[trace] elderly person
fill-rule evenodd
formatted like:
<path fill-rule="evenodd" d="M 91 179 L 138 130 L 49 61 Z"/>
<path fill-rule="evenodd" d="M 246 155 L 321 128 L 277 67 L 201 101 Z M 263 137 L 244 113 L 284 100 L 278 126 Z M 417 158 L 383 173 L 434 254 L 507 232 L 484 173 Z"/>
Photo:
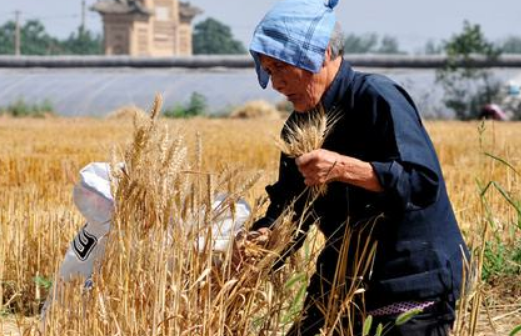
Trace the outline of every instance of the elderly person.
<path fill-rule="evenodd" d="M 317 260 L 316 271 L 309 284 L 302 317 L 293 326 L 287 335 L 317 335 L 326 323 L 325 308 L 331 300 L 341 300 L 337 288 L 332 288 L 335 273 L 341 272 L 338 284 L 348 286 L 356 279 L 365 290 L 364 301 L 367 313 L 374 316 L 374 326 L 380 323 L 392 327 L 386 335 L 447 335 L 454 319 L 454 307 L 462 280 L 462 254 L 467 252 L 449 200 L 437 156 L 414 103 L 405 90 L 388 78 L 354 71 L 342 56 L 344 42 L 340 26 L 336 21 L 333 9 L 338 1 L 308 0 L 285 0 L 276 4 L 256 28 L 250 48 L 255 64 L 260 85 L 265 89 L 270 79 L 273 88 L 294 104 L 294 111 L 287 122 L 294 121 L 320 105 L 327 111 L 341 111 L 341 117 L 327 137 L 322 148 L 293 159 L 281 154 L 278 182 L 266 188 L 271 202 L 264 217 L 254 223 L 252 229 L 265 234 L 278 216 L 292 203 L 298 217 L 305 207 L 305 187 L 328 183 L 328 192 L 312 203 L 311 213 L 299 229 L 299 237 L 289 251 L 294 251 L 299 248 L 310 226 L 315 223 L 328 240 Z M 367 239 L 378 243 L 371 271 L 361 275 L 354 273 L 356 247 L 364 244 Z M 394 326 L 394 320 L 400 313 L 415 308 L 423 311 L 401 326 Z M 346 226 L 352 232 L 349 244 L 344 241 Z M 355 323 L 355 334 L 360 333 L 360 323 Z M 348 254 L 341 253 L 343 246 L 348 246 Z M 366 229 L 369 222 L 374 223 L 372 231 Z M 329 297 L 334 289 L 335 297 Z"/>

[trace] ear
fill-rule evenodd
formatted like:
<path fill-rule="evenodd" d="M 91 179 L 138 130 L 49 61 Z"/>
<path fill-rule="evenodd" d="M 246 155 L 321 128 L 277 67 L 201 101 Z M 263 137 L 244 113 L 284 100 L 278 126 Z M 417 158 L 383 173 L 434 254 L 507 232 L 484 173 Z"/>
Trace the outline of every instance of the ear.
<path fill-rule="evenodd" d="M 325 52 L 324 57 L 323 67 L 325 67 L 332 61 L 331 58 L 331 49 L 330 45 L 328 45 Z"/>

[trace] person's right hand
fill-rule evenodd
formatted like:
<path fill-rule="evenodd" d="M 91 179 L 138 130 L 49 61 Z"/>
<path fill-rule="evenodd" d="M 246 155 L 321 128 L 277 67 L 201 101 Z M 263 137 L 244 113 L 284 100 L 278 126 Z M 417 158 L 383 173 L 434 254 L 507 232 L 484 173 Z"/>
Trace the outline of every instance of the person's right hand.
<path fill-rule="evenodd" d="M 262 228 L 252 231 L 240 231 L 235 238 L 233 244 L 232 256 L 231 258 L 233 270 L 239 271 L 244 263 L 246 258 L 246 253 L 245 253 L 247 245 L 255 245 L 261 248 L 266 248 L 269 242 L 271 230 L 267 228 Z"/>

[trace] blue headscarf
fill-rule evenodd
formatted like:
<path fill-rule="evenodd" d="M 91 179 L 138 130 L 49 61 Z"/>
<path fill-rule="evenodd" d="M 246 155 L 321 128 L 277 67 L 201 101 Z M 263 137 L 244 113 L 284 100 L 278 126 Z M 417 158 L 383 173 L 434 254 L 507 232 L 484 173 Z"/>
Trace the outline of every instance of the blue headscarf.
<path fill-rule="evenodd" d="M 256 28 L 250 46 L 250 52 L 254 59 L 259 82 L 262 88 L 266 88 L 270 75 L 261 67 L 259 54 L 267 55 L 289 64 L 315 73 L 319 72 L 323 64 L 326 50 L 328 46 L 331 34 L 335 26 L 336 20 L 333 8 L 337 5 L 339 0 L 283 0 L 276 4 L 265 16 Z"/>

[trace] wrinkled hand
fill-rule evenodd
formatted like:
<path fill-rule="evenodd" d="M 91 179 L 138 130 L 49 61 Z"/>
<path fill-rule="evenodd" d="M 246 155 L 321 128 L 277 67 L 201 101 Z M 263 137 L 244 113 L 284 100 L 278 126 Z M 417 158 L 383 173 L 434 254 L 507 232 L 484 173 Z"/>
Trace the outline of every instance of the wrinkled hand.
<path fill-rule="evenodd" d="M 295 159 L 297 167 L 304 178 L 304 183 L 308 186 L 312 186 L 325 184 L 328 182 L 333 181 L 338 179 L 340 174 L 338 164 L 341 158 L 341 156 L 337 153 L 323 149 L 318 149 L 302 155 Z"/>
<path fill-rule="evenodd" d="M 239 271 L 246 261 L 247 260 L 246 249 L 247 245 L 255 245 L 261 248 L 265 248 L 268 245 L 271 233 L 271 230 L 267 228 L 260 228 L 259 230 L 251 231 L 240 231 L 235 238 L 233 244 L 232 256 L 231 258 L 232 266 L 235 271 Z"/>

